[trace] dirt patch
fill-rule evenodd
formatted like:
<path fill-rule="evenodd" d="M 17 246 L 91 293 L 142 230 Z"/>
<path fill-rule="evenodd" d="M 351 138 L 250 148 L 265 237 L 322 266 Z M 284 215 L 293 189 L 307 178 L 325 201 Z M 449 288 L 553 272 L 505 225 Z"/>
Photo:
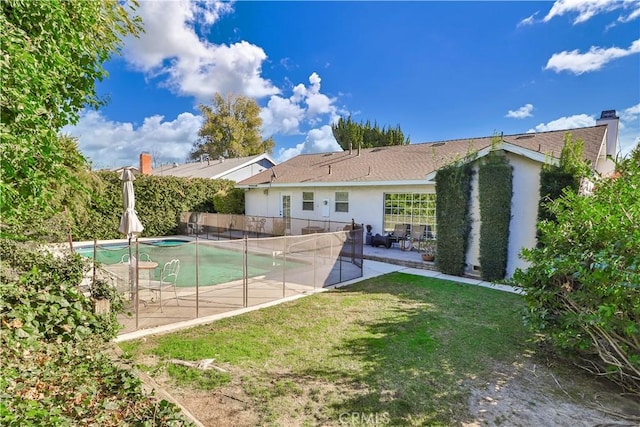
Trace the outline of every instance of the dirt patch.
<path fill-rule="evenodd" d="M 519 366 L 501 366 L 496 368 L 494 378 L 483 387 L 472 388 L 469 405 L 474 421 L 463 424 L 467 427 L 486 426 L 565 426 L 569 427 L 586 426 L 640 426 L 640 400 L 638 396 L 624 396 L 610 384 L 603 381 L 599 381 L 579 372 L 568 377 L 554 374 L 552 370 L 529 361 Z"/>

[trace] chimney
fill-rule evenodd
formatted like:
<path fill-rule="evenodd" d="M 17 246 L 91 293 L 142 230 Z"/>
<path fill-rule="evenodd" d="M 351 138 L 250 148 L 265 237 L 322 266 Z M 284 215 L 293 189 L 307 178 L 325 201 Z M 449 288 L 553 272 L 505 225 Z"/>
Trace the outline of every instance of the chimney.
<path fill-rule="evenodd" d="M 331 165 L 328 165 L 328 172 L 330 176 L 332 172 L 331 171 L 332 168 Z"/>
<path fill-rule="evenodd" d="M 617 153 L 618 147 L 618 135 L 619 117 L 617 117 L 615 110 L 605 110 L 601 112 L 600 118 L 596 122 L 597 125 L 607 125 L 607 129 L 606 154 L 607 156 L 615 159 Z"/>
<path fill-rule="evenodd" d="M 146 152 L 142 152 L 140 155 L 140 173 L 143 175 L 151 175 L 152 173 L 152 158 L 150 153 Z"/>

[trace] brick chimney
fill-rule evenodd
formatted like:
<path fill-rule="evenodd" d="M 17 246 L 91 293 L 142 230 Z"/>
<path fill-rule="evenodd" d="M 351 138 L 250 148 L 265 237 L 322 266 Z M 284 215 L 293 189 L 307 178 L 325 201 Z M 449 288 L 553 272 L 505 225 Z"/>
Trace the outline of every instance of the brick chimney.
<path fill-rule="evenodd" d="M 140 155 L 140 174 L 145 175 L 151 175 L 152 173 L 152 158 L 150 153 L 146 152 L 142 152 Z"/>

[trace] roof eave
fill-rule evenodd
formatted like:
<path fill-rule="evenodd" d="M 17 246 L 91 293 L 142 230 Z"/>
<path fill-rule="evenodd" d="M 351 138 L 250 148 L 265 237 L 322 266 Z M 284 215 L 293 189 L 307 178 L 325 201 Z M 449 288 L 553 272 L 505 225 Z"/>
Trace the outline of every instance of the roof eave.
<path fill-rule="evenodd" d="M 312 187 L 357 187 L 380 186 L 402 186 L 427 185 L 431 185 L 435 183 L 425 178 L 426 179 L 391 181 L 345 181 L 323 182 L 310 182 L 298 183 L 298 182 L 282 183 L 243 184 L 234 186 L 240 189 L 265 188 L 280 188 L 303 187 L 307 188 Z"/>

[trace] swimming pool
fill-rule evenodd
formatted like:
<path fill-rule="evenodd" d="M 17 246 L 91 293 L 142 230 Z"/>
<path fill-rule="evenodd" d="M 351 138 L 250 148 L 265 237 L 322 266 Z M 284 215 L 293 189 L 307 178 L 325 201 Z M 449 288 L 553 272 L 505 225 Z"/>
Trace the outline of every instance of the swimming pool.
<path fill-rule="evenodd" d="M 162 239 L 146 241 L 141 241 L 140 244 L 143 245 L 152 245 L 164 247 L 165 246 L 178 246 L 192 241 L 188 240 L 171 238 L 169 239 Z M 99 244 L 98 247 L 110 250 L 128 249 L 128 243 L 107 243 L 105 244 Z M 93 253 L 93 245 L 89 246 L 79 246 L 74 248 L 75 252 L 82 255 L 87 256 L 87 254 L 92 257 Z"/>
<path fill-rule="evenodd" d="M 139 242 L 138 249 L 141 261 L 148 257 L 159 265 L 154 269 L 150 271 L 150 280 L 160 280 L 162 266 L 173 259 L 180 259 L 180 270 L 176 286 L 181 287 L 191 287 L 196 285 L 196 274 L 199 286 L 209 286 L 243 279 L 244 263 L 243 253 L 237 243 L 224 246 L 199 243 L 196 248 L 196 242 L 176 239 Z M 304 267 L 309 268 L 307 263 L 287 259 L 285 263 L 281 257 L 274 253 L 265 254 L 247 253 L 247 274 L 248 278 L 266 275 L 270 273 Z M 96 260 L 109 269 L 109 265 L 120 264 L 123 260 L 123 256 L 129 256 L 129 246 L 119 243 L 100 245 L 96 248 Z M 76 252 L 88 258 L 93 258 L 93 246 L 76 247 Z M 135 257 L 135 245 L 132 249 Z"/>

